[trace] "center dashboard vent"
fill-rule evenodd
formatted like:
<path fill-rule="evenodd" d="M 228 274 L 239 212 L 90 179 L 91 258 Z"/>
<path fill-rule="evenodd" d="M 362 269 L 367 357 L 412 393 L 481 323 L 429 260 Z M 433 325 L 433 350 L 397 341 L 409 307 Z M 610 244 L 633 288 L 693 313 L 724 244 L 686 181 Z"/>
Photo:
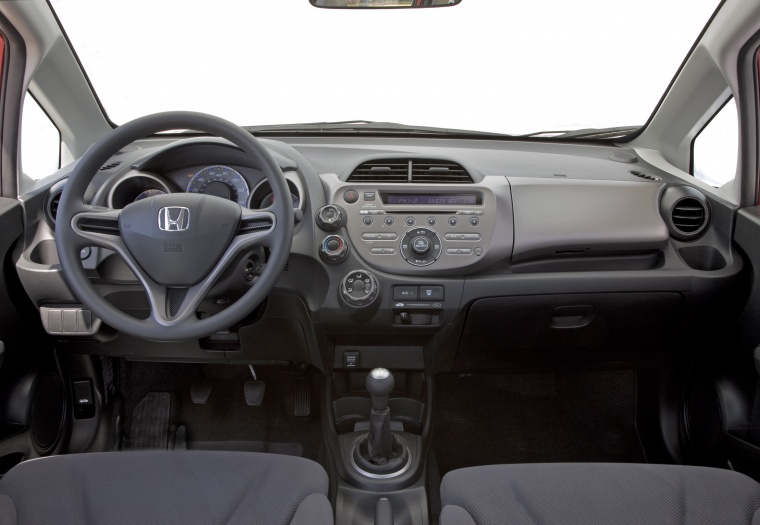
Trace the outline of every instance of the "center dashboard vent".
<path fill-rule="evenodd" d="M 374 160 L 363 163 L 353 170 L 348 179 L 349 182 L 400 183 L 412 182 L 417 183 L 472 183 L 473 179 L 463 167 L 455 162 L 440 160 L 414 159 L 390 159 L 388 160 Z"/>

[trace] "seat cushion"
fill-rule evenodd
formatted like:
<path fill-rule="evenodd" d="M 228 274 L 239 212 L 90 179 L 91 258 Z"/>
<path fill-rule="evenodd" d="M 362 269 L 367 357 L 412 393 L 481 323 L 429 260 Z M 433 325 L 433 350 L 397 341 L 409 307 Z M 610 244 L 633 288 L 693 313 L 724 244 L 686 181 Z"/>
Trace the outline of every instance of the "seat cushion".
<path fill-rule="evenodd" d="M 450 472 L 443 479 L 441 489 L 442 506 L 440 525 L 485 525 L 498 524 L 521 525 L 571 524 L 640 525 L 677 524 L 760 525 L 760 516 L 753 518 L 760 507 L 760 485 L 746 476 L 732 471 L 700 467 L 660 465 L 620 464 L 525 464 L 521 465 L 501 465 L 467 468 Z"/>
<path fill-rule="evenodd" d="M 195 451 L 173 452 L 145 451 L 66 455 L 27 461 L 15 467 L 0 480 L 0 494 L 10 498 L 19 524 L 245 524 L 288 525 L 292 523 L 333 524 L 332 510 L 327 499 L 328 479 L 324 469 L 316 463 L 302 458 L 259 453 Z"/>

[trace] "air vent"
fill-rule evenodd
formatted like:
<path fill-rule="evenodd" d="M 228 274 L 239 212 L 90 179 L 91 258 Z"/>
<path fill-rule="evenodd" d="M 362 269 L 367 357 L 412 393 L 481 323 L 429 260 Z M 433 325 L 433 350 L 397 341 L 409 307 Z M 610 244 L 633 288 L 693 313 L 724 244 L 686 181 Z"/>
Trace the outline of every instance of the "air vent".
<path fill-rule="evenodd" d="M 47 213 L 53 224 L 55 224 L 56 219 L 62 193 L 62 189 L 51 196 L 48 202 Z"/>
<path fill-rule="evenodd" d="M 122 162 L 121 161 L 117 161 L 105 165 L 100 168 L 99 171 L 107 171 L 115 168 L 122 164 Z"/>
<path fill-rule="evenodd" d="M 454 162 L 439 160 L 405 159 L 391 159 L 365 162 L 356 168 L 348 178 L 349 182 L 403 183 L 407 182 L 420 183 L 473 183 L 472 178 L 462 166 Z"/>
<path fill-rule="evenodd" d="M 659 177 L 652 175 L 632 170 L 633 171 L 629 171 L 630 174 L 640 178 L 645 179 L 651 181 L 659 181 L 663 180 Z"/>
<path fill-rule="evenodd" d="M 412 164 L 412 173 L 411 182 L 416 183 L 473 183 L 472 179 L 465 169 L 460 165 L 456 163 L 447 161 L 423 160 L 414 160 Z"/>
<path fill-rule="evenodd" d="M 369 161 L 362 164 L 355 169 L 349 177 L 347 181 L 356 182 L 407 182 L 409 177 L 409 161 L 402 159 L 394 159 L 390 160 L 385 160 Z"/>
<path fill-rule="evenodd" d="M 671 217 L 671 221 L 674 227 L 680 232 L 690 236 L 695 234 L 702 230 L 706 224 L 707 216 L 707 210 L 705 204 L 696 198 L 686 197 L 676 202 L 672 210 Z"/>

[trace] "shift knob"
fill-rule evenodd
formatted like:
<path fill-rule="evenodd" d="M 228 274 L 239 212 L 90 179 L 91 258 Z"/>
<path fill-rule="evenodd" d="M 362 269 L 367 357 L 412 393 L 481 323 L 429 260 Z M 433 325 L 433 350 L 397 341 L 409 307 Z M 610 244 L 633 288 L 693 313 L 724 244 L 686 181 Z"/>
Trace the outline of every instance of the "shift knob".
<path fill-rule="evenodd" d="M 366 387 L 372 398 L 373 411 L 380 412 L 384 412 L 388 407 L 388 397 L 394 386 L 394 379 L 392 374 L 386 368 L 374 368 L 368 375 L 366 381 Z"/>

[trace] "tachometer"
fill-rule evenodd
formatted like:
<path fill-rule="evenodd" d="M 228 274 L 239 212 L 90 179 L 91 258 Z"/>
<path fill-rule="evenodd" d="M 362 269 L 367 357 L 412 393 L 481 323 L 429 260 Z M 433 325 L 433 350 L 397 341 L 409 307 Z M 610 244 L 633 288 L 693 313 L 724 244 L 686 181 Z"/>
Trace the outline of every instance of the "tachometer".
<path fill-rule="evenodd" d="M 187 187 L 187 193 L 199 193 L 218 196 L 237 202 L 241 206 L 247 206 L 250 191 L 246 182 L 240 173 L 234 169 L 227 166 L 218 165 L 206 167 L 194 174 Z"/>

